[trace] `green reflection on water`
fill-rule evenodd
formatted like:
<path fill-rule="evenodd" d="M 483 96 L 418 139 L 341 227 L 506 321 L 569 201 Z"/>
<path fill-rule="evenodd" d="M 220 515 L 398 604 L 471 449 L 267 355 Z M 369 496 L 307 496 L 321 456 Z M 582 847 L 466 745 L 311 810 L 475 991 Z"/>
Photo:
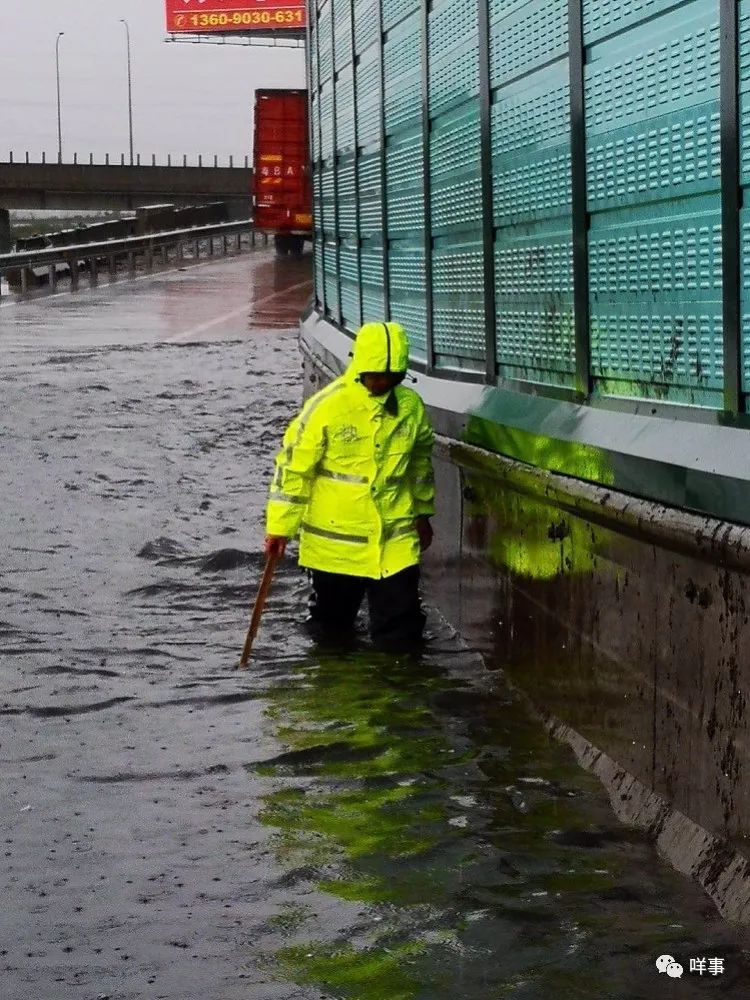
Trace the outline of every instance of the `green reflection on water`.
<path fill-rule="evenodd" d="M 552 830 L 579 827 L 607 816 L 605 808 L 582 815 L 581 795 L 601 795 L 598 782 L 576 768 L 572 761 L 513 700 L 496 692 L 486 696 L 434 666 L 367 653 L 344 658 L 326 657 L 300 665 L 296 683 L 271 690 L 271 714 L 286 751 L 255 769 L 277 784 L 265 797 L 260 820 L 275 828 L 273 847 L 278 861 L 289 870 L 311 869 L 317 891 L 360 910 L 351 915 L 347 932 L 332 941 L 306 924 L 307 940 L 277 948 L 272 959 L 280 974 L 298 983 L 318 985 L 329 994 L 353 1000 L 454 997 L 459 986 L 464 997 L 483 999 L 491 983 L 494 996 L 515 996 L 518 983 L 552 984 L 546 966 L 552 961 L 558 983 L 562 974 L 578 982 L 582 993 L 571 987 L 570 996 L 609 995 L 586 992 L 600 979 L 594 964 L 569 958 L 567 953 L 610 932 L 614 915 L 607 911 L 606 892 L 620 880 L 623 867 L 622 842 L 603 843 L 595 856 L 554 842 Z M 601 897 L 604 904 L 580 920 L 578 897 Z"/>
<path fill-rule="evenodd" d="M 410 1000 L 417 995 L 420 985 L 408 972 L 408 964 L 424 950 L 419 944 L 405 944 L 393 949 L 375 948 L 358 951 L 351 947 L 319 946 L 312 955 L 306 946 L 285 949 L 279 956 L 280 967 L 292 978 L 308 984 L 324 984 L 327 989 L 362 1000 Z"/>

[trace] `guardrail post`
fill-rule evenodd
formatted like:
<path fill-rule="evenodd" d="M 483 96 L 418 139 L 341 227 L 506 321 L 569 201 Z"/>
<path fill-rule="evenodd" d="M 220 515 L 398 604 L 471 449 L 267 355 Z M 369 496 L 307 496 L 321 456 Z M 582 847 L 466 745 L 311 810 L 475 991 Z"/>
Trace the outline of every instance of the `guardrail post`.
<path fill-rule="evenodd" d="M 222 237 L 222 254 L 225 258 L 228 254 L 228 238 L 225 233 Z"/>
<path fill-rule="evenodd" d="M 77 257 L 72 256 L 68 258 L 71 282 L 71 291 L 77 291 L 79 287 L 79 278 L 78 261 Z"/>
<path fill-rule="evenodd" d="M 110 283 L 114 283 L 117 279 L 117 263 L 116 254 L 109 254 L 109 277 Z"/>
<path fill-rule="evenodd" d="M 232 168 L 233 168 L 234 164 L 233 163 L 233 154 L 230 154 L 229 159 L 229 167 Z"/>
<path fill-rule="evenodd" d="M 200 260 L 200 248 L 199 241 L 197 238 L 193 240 L 193 255 L 195 260 Z"/>
<path fill-rule="evenodd" d="M 167 155 L 167 166 L 170 167 L 172 166 L 171 159 L 171 153 L 170 153 L 168 154 Z"/>
<path fill-rule="evenodd" d="M 92 256 L 89 260 L 90 286 L 92 288 L 97 287 L 98 283 L 98 265 L 96 256 Z"/>
<path fill-rule="evenodd" d="M 30 161 L 29 157 L 29 153 L 27 150 L 25 153 L 25 160 L 26 164 L 29 164 Z"/>
<path fill-rule="evenodd" d="M 150 240 L 147 248 L 145 253 L 147 270 L 148 269 L 149 271 L 153 270 L 154 262 L 153 244 L 153 240 Z"/>
<path fill-rule="evenodd" d="M 11 252 L 11 236 L 10 213 L 8 209 L 0 208 L 0 253 L 4 254 Z"/>
<path fill-rule="evenodd" d="M 166 243 L 161 245 L 161 256 L 162 263 L 165 267 L 168 262 L 168 247 Z"/>
<path fill-rule="evenodd" d="M 9 156 L 9 163 L 12 164 L 14 163 L 14 155 L 12 151 L 10 151 Z"/>
<path fill-rule="evenodd" d="M 21 285 L 21 291 L 24 296 L 28 293 L 28 270 L 25 266 L 20 269 Z"/>
<path fill-rule="evenodd" d="M 42 165 L 46 164 L 46 151 L 42 151 L 41 157 L 41 161 Z"/>
<path fill-rule="evenodd" d="M 74 152 L 73 157 L 73 165 L 77 165 L 78 163 L 78 161 L 77 152 Z"/>
<path fill-rule="evenodd" d="M 214 168 L 218 168 L 218 155 L 214 154 Z"/>
<path fill-rule="evenodd" d="M 183 154 L 183 167 L 186 168 L 187 166 L 187 155 L 185 154 Z"/>
<path fill-rule="evenodd" d="M 105 155 L 105 165 L 108 166 L 110 165 L 110 155 L 108 151 Z"/>
<path fill-rule="evenodd" d="M 89 165 L 92 166 L 94 165 L 94 156 L 93 152 L 90 152 L 89 159 Z"/>
<path fill-rule="evenodd" d="M 141 155 L 139 152 L 136 156 L 136 165 L 140 167 L 141 165 Z"/>
<path fill-rule="evenodd" d="M 125 166 L 125 154 L 123 153 L 121 153 L 121 160 L 120 164 L 122 168 L 123 167 Z"/>
<path fill-rule="evenodd" d="M 202 154 L 199 154 L 198 157 L 198 167 L 201 168 L 202 168 L 203 165 L 202 160 Z"/>
<path fill-rule="evenodd" d="M 131 250 L 128 254 L 128 268 L 129 276 L 132 280 L 136 274 L 135 257 L 135 253 Z"/>
<path fill-rule="evenodd" d="M 57 265 L 58 264 L 54 263 L 49 266 L 49 285 L 52 292 L 56 291 L 57 287 Z"/>

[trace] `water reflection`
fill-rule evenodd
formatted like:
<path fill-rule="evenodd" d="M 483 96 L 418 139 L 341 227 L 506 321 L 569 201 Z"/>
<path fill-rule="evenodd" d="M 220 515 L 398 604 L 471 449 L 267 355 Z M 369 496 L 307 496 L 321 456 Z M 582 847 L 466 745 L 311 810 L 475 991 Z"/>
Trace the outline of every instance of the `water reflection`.
<path fill-rule="evenodd" d="M 280 916 L 288 942 L 267 958 L 280 976 L 354 1000 L 461 997 L 651 997 L 659 986 L 653 958 L 667 950 L 679 955 L 693 948 L 706 949 L 706 936 L 713 935 L 715 954 L 737 956 L 730 932 L 702 907 L 700 897 L 659 864 L 644 837 L 614 822 L 601 789 L 543 730 L 503 682 L 488 678 L 471 655 L 448 645 L 417 662 L 365 651 L 346 656 L 312 655 L 298 665 L 292 680 L 271 689 L 268 715 L 286 751 L 253 769 L 269 780 L 260 819 L 274 829 L 273 850 L 291 885 L 304 890 L 301 909 Z M 334 917 L 343 902 L 353 907 L 337 929 Z M 693 995 L 686 980 L 680 995 Z M 701 982 L 702 993 L 718 986 Z"/>

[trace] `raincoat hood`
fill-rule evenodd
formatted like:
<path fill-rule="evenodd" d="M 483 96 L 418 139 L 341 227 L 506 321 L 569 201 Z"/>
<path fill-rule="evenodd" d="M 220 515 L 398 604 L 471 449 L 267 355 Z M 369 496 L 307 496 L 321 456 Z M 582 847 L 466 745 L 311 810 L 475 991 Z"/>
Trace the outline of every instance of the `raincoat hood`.
<path fill-rule="evenodd" d="M 402 373 L 406 372 L 408 366 L 409 350 L 408 338 L 404 329 L 400 324 L 392 322 L 386 323 L 374 322 L 363 325 L 358 332 L 354 346 L 353 359 L 348 369 L 348 374 L 358 377 L 365 372 L 381 373 L 385 372 Z"/>

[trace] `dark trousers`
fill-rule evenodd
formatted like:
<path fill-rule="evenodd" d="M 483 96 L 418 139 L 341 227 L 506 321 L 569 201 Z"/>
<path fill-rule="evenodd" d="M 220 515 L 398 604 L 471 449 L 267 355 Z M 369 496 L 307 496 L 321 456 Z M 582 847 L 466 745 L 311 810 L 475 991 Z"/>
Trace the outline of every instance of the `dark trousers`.
<path fill-rule="evenodd" d="M 419 565 L 413 565 L 388 578 L 372 579 L 314 570 L 310 571 L 312 582 L 312 591 L 309 604 L 309 628 L 316 639 L 334 642 L 351 636 L 355 620 L 363 599 L 367 595 L 368 600 L 371 638 L 375 644 L 385 647 L 405 647 L 421 642 L 426 617 L 421 607 L 419 596 Z"/>

